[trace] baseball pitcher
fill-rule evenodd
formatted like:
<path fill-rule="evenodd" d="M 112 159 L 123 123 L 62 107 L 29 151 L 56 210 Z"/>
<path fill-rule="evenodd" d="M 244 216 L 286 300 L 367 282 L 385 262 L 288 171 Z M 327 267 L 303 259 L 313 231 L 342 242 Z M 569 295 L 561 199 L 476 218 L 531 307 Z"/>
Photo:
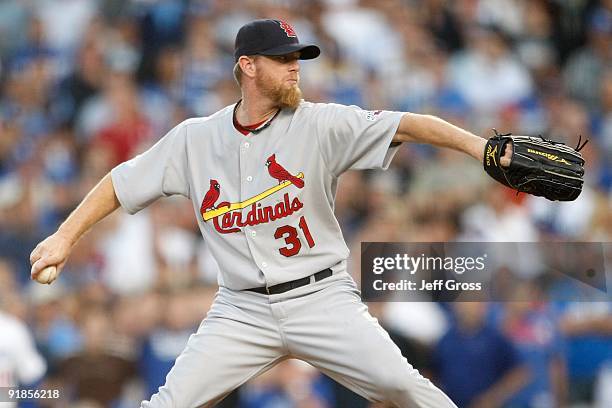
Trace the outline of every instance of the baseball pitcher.
<path fill-rule="evenodd" d="M 583 160 L 576 150 L 539 138 L 497 135 L 488 141 L 433 116 L 378 110 L 366 111 L 354 106 L 305 102 L 299 89 L 300 60 L 316 58 L 321 51 L 317 46 L 301 44 L 292 26 L 279 20 L 257 20 L 243 26 L 236 36 L 234 76 L 240 86 L 242 99 L 208 117 L 188 119 L 174 128 L 149 150 L 118 166 L 105 176 L 53 235 L 41 242 L 31 253 L 31 278 L 51 282 L 58 276 L 76 242 L 93 225 L 120 206 L 133 215 L 161 197 L 178 194 L 191 199 L 202 234 L 220 267 L 219 289 L 211 309 L 169 373 L 164 386 L 141 407 L 182 407 L 212 406 L 237 387 L 285 359 L 294 357 L 305 361 L 367 399 L 400 407 L 456 407 L 450 399 L 408 363 L 385 331 L 370 314 L 345 266 L 349 252 L 334 214 L 334 198 L 339 176 L 348 169 L 387 169 L 401 142 L 425 143 L 461 151 L 484 163 L 485 169 L 498 180 L 518 190 L 561 200 L 576 199 L 582 186 Z M 49 268 L 58 268 L 49 276 Z"/>

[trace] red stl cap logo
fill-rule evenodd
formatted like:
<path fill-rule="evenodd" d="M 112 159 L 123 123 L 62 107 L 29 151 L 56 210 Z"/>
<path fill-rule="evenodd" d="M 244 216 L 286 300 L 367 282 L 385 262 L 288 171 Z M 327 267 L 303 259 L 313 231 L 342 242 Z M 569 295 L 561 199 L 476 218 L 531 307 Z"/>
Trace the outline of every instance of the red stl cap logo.
<path fill-rule="evenodd" d="M 280 25 L 280 27 L 284 30 L 288 37 L 297 37 L 297 36 L 292 26 L 287 23 L 283 21 L 279 21 Z"/>

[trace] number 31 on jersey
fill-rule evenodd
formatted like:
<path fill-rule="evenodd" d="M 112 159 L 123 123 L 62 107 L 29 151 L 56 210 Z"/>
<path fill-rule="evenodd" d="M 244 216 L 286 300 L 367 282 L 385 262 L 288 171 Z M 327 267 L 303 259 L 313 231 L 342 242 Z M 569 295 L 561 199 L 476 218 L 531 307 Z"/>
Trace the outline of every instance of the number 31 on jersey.
<path fill-rule="evenodd" d="M 296 228 L 290 225 L 285 225 L 278 228 L 275 232 L 274 237 L 278 239 L 284 238 L 286 246 L 280 248 L 279 251 L 284 257 L 290 257 L 298 254 L 302 247 L 302 243 L 298 235 L 298 232 Z M 309 230 L 305 217 L 303 215 L 300 219 L 298 226 L 301 230 L 309 247 L 310 248 L 314 247 L 315 243 Z"/>

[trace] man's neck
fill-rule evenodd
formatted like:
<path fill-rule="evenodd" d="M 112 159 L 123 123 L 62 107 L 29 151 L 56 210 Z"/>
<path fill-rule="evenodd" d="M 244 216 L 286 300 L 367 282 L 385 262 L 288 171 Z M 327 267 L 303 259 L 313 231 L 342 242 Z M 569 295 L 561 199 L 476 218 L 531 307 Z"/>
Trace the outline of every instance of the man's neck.
<path fill-rule="evenodd" d="M 239 123 L 246 126 L 264 121 L 275 114 L 280 109 L 267 98 L 254 96 L 243 93 L 243 96 L 236 110 L 236 118 Z"/>

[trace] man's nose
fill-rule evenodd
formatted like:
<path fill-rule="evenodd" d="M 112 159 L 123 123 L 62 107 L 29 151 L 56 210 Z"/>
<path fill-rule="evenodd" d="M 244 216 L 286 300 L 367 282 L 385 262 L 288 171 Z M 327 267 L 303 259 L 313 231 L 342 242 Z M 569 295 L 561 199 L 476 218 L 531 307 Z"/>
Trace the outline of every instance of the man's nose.
<path fill-rule="evenodd" d="M 292 71 L 299 72 L 300 68 L 299 61 L 297 58 L 290 63 L 290 71 Z"/>

